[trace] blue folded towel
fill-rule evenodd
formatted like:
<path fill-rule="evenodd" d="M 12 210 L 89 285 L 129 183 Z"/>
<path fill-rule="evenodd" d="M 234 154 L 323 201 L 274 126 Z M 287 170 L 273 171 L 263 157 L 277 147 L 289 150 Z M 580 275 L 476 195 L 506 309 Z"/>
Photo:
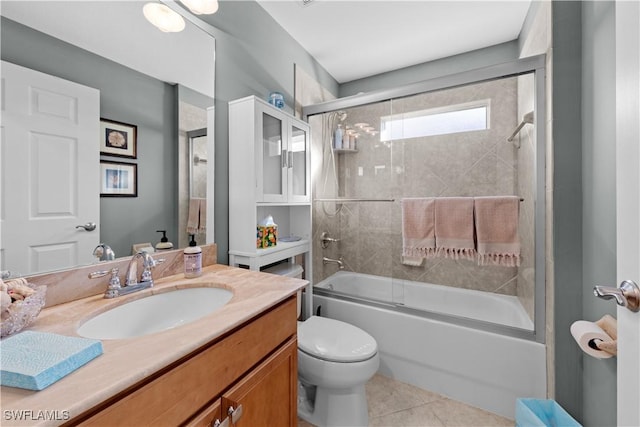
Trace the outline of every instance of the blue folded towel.
<path fill-rule="evenodd" d="M 102 343 L 97 340 L 85 338 L 64 336 L 56 334 L 32 331 L 25 331 L 0 341 L 0 385 L 35 390 L 41 390 L 45 388 L 102 354 Z"/>

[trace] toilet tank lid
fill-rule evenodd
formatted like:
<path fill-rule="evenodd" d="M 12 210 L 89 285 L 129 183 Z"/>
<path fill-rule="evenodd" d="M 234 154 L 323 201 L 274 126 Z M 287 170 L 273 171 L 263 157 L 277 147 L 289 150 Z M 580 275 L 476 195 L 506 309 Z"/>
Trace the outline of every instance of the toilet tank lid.
<path fill-rule="evenodd" d="M 303 269 L 301 265 L 290 263 L 282 263 L 266 269 L 261 272 L 274 274 L 283 276 L 292 277 L 299 277 L 303 274 Z"/>
<path fill-rule="evenodd" d="M 339 362 L 357 362 L 369 359 L 377 353 L 377 343 L 373 337 L 363 330 L 350 324 L 340 321 L 323 317 L 313 316 L 298 325 L 298 346 L 300 350 L 314 357 L 325 360 Z"/>

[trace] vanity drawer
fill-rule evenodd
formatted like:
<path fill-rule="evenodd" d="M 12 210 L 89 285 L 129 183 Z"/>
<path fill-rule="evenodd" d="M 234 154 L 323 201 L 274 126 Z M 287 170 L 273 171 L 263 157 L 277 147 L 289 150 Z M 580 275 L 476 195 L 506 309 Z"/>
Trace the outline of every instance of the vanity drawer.
<path fill-rule="evenodd" d="M 291 297 L 284 302 L 242 327 L 185 360 L 179 362 L 164 374 L 130 392 L 124 392 L 102 407 L 90 412 L 71 421 L 70 425 L 96 426 L 109 426 L 178 425 L 184 422 L 214 398 L 220 395 L 231 385 L 288 339 L 296 334 L 296 297 Z"/>

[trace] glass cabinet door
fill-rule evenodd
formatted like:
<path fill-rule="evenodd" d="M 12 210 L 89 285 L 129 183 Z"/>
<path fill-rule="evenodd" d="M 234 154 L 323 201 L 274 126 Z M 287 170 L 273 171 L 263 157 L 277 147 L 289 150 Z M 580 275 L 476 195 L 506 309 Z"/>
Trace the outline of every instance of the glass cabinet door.
<path fill-rule="evenodd" d="M 262 185 L 264 201 L 280 201 L 286 198 L 285 184 L 286 180 L 286 150 L 283 144 L 283 131 L 282 120 L 263 111 L 262 116 Z"/>
<path fill-rule="evenodd" d="M 307 160 L 309 148 L 308 135 L 306 130 L 301 129 L 294 125 L 291 125 L 291 136 L 289 150 L 289 157 L 288 162 L 289 172 L 288 176 L 289 180 L 289 196 L 290 201 L 308 201 L 309 177 Z"/>

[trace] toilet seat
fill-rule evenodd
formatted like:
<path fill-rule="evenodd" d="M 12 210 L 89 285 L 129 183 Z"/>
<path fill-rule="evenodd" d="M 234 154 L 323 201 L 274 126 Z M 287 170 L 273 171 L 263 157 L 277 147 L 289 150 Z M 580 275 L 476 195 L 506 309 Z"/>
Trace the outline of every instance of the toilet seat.
<path fill-rule="evenodd" d="M 347 323 L 332 319 L 317 316 L 313 316 L 298 325 L 298 346 L 299 350 L 315 358 L 335 362 L 359 362 L 367 360 L 375 356 L 377 352 L 377 343 L 373 337 L 361 329 Z"/>

